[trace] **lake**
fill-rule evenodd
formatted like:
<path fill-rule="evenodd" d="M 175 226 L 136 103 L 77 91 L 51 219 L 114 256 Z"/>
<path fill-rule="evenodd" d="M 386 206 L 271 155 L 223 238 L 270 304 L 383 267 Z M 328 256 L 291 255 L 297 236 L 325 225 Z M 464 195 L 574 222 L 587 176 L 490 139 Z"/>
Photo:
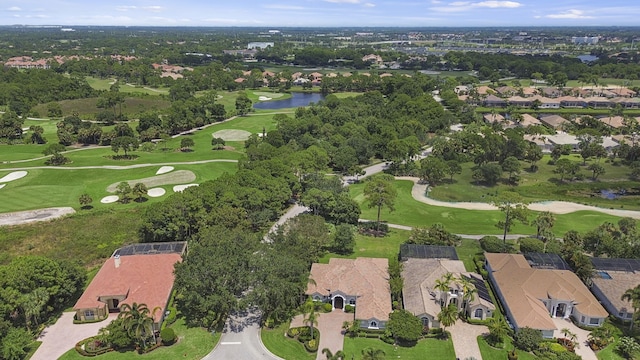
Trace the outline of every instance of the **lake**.
<path fill-rule="evenodd" d="M 324 99 L 324 95 L 317 93 L 307 93 L 293 92 L 291 97 L 287 99 L 279 100 L 274 100 L 259 102 L 256 103 L 252 106 L 256 109 L 265 109 L 274 110 L 288 108 L 294 108 L 308 106 L 311 102 L 316 103 Z"/>

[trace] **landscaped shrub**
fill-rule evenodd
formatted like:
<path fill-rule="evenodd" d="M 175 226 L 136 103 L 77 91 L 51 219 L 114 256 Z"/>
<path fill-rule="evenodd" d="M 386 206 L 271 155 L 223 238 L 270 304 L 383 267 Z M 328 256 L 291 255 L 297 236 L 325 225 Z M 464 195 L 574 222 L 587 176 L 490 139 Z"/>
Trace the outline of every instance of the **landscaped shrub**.
<path fill-rule="evenodd" d="M 518 359 L 518 355 L 515 349 L 514 349 L 510 351 L 509 351 L 507 355 L 508 356 L 508 360 L 516 360 Z"/>
<path fill-rule="evenodd" d="M 319 334 L 319 333 L 318 329 L 314 328 L 313 331 L 313 337 L 308 327 L 301 327 L 300 330 L 298 337 L 298 340 L 302 342 L 306 342 L 312 339 L 313 338 L 314 339 L 318 338 Z"/>
<path fill-rule="evenodd" d="M 177 337 L 176 336 L 175 331 L 171 328 L 165 328 L 160 332 L 160 336 L 164 345 L 172 345 L 175 341 Z"/>
<path fill-rule="evenodd" d="M 535 238 L 521 238 L 519 241 L 520 247 L 520 251 L 523 253 L 533 252 L 540 253 L 544 252 L 544 245 L 543 241 Z"/>
<path fill-rule="evenodd" d="M 503 241 L 495 236 L 485 236 L 479 240 L 479 244 L 484 251 L 491 253 L 498 253 L 509 252 Z"/>
<path fill-rule="evenodd" d="M 332 304 L 328 303 L 325 303 L 322 305 L 323 311 L 327 313 L 332 311 L 333 309 L 333 308 Z"/>
<path fill-rule="evenodd" d="M 533 329 L 528 327 L 524 327 L 517 332 L 514 339 L 514 345 L 521 350 L 530 351 L 537 349 L 539 345 L 542 341 L 542 334 L 540 330 Z"/>
<path fill-rule="evenodd" d="M 349 313 L 353 313 L 355 311 L 355 307 L 351 305 L 346 305 L 345 308 L 345 312 Z"/>
<path fill-rule="evenodd" d="M 319 340 L 317 339 L 314 339 L 304 342 L 304 346 L 307 351 L 312 352 L 316 352 L 318 349 Z"/>
<path fill-rule="evenodd" d="M 286 333 L 288 337 L 293 338 L 294 338 L 299 335 L 299 328 L 295 328 L 295 327 L 293 328 L 289 328 Z"/>
<path fill-rule="evenodd" d="M 383 236 L 387 234 L 389 230 L 388 224 L 382 223 L 378 224 L 377 222 L 373 221 L 365 221 L 358 224 L 358 228 L 359 232 L 365 235 L 374 236 Z"/>

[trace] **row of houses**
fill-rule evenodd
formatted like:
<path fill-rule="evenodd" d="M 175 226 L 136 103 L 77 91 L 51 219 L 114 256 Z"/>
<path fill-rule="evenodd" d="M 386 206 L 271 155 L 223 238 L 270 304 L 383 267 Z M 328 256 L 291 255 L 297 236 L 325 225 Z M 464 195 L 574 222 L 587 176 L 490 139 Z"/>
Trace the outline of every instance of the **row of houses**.
<path fill-rule="evenodd" d="M 37 60 L 30 56 L 24 56 L 12 57 L 6 60 L 3 65 L 8 68 L 27 69 L 50 69 L 52 63 L 62 64 L 71 60 L 79 60 L 81 59 L 90 60 L 96 57 L 92 57 L 71 55 L 73 56 L 56 56 L 49 58 L 42 58 Z M 135 60 L 135 56 L 110 55 L 110 59 L 121 62 Z"/>
<path fill-rule="evenodd" d="M 580 325 L 590 327 L 600 327 L 610 314 L 623 320 L 631 320 L 633 312 L 628 302 L 620 300 L 625 291 L 640 284 L 640 260 L 592 258 L 596 271 L 589 289 L 557 254 L 523 254 L 485 253 L 485 267 L 488 273 L 488 280 L 492 285 L 512 327 L 516 330 L 526 327 L 540 330 L 544 337 L 551 338 L 561 330 L 553 319 L 571 319 Z M 414 245 L 404 244 L 401 249 L 403 288 L 403 307 L 421 319 L 425 328 L 440 328 L 437 317 L 443 306 L 454 305 L 470 318 L 482 320 L 493 316 L 496 307 L 481 275 L 466 270 L 463 263 L 459 260 L 453 247 Z M 374 329 L 385 329 L 392 309 L 387 259 L 364 258 L 348 259 L 331 258 L 328 264 L 313 264 L 310 277 L 315 281 L 309 283 L 306 293 L 315 300 L 331 303 L 333 310 L 344 311 L 347 305 L 355 308 L 355 317 L 361 328 Z M 443 279 L 451 279 L 446 289 L 442 285 Z M 474 296 L 466 296 L 465 291 L 473 292 Z"/>
<path fill-rule="evenodd" d="M 504 128 L 525 127 L 539 125 L 543 125 L 555 130 L 561 130 L 567 125 L 572 122 L 561 115 L 553 114 L 546 115 L 542 114 L 537 117 L 530 114 L 524 113 L 516 123 L 516 119 L 508 115 L 505 116 L 498 113 L 487 113 L 483 115 L 483 119 L 486 123 L 491 124 L 500 123 Z M 625 127 L 625 118 L 622 116 L 615 115 L 617 116 L 605 116 L 595 117 L 596 120 L 613 129 L 619 129 Z M 580 123 L 581 119 L 577 118 L 573 121 Z M 640 117 L 635 117 L 635 120 L 640 122 Z"/>
<path fill-rule="evenodd" d="M 503 107 L 512 106 L 529 108 L 536 107 L 540 109 L 580 108 L 584 108 L 605 109 L 619 106 L 624 109 L 636 109 L 640 108 L 640 98 L 631 98 L 619 97 L 610 99 L 605 97 L 594 96 L 585 98 L 580 97 L 566 96 L 555 98 L 551 98 L 538 95 L 530 97 L 513 96 L 508 98 L 503 98 L 493 95 L 489 95 L 481 100 L 481 104 L 486 107 Z M 470 97 L 462 94 L 459 98 L 468 102 L 473 101 Z"/>
<path fill-rule="evenodd" d="M 526 98 L 538 95 L 550 98 L 557 98 L 566 95 L 572 95 L 576 97 L 590 97 L 594 96 L 610 98 L 623 97 L 628 98 L 638 96 L 635 91 L 625 87 L 612 87 L 564 88 L 560 89 L 555 87 L 527 87 L 517 88 L 509 86 L 503 86 L 494 88 L 484 85 L 475 87 L 471 87 L 463 85 L 459 85 L 454 88 L 454 92 L 458 95 L 468 95 L 474 92 L 483 97 L 489 95 L 497 95 L 503 98 L 519 95 Z"/>

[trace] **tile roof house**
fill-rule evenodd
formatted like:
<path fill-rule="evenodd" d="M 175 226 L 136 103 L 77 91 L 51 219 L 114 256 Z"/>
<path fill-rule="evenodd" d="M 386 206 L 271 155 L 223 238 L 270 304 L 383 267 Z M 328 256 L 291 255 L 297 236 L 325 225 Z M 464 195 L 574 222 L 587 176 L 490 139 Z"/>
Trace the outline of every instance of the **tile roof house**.
<path fill-rule="evenodd" d="M 611 101 L 606 98 L 602 97 L 587 97 L 589 98 L 585 98 L 585 100 L 588 104 L 588 106 L 595 109 L 596 108 L 609 108 L 611 105 Z"/>
<path fill-rule="evenodd" d="M 566 119 L 558 115 L 547 115 L 549 116 L 544 116 L 539 119 L 543 124 L 548 126 L 549 127 L 554 129 L 558 129 L 560 128 L 565 124 L 569 123 L 569 120 Z"/>
<path fill-rule="evenodd" d="M 437 317 L 441 310 L 442 306 L 452 304 L 456 305 L 460 311 L 464 311 L 471 319 L 483 320 L 493 315 L 495 307 L 486 291 L 478 291 L 470 301 L 464 297 L 463 287 L 457 282 L 452 282 L 449 289 L 446 293 L 435 288 L 436 282 L 450 272 L 455 278 L 466 277 L 473 285 L 481 283 L 484 288 L 484 281 L 480 275 L 466 271 L 463 261 L 458 260 L 427 258 L 410 258 L 403 262 L 402 278 L 404 282 L 403 293 L 403 304 L 405 309 L 421 319 L 424 327 L 439 328 L 440 324 Z"/>
<path fill-rule="evenodd" d="M 338 309 L 343 310 L 347 304 L 355 306 L 355 319 L 360 321 L 360 328 L 381 329 L 385 328 L 392 309 L 388 270 L 388 259 L 380 258 L 365 258 L 347 259 L 331 258 L 328 264 L 313 263 L 311 270 L 310 277 L 315 283 L 309 283 L 306 293 L 317 301 L 331 302 L 334 310 Z"/>
<path fill-rule="evenodd" d="M 483 100 L 483 105 L 487 107 L 503 107 L 507 105 L 506 101 L 494 95 L 489 95 Z"/>
<path fill-rule="evenodd" d="M 146 304 L 151 311 L 158 306 L 161 310 L 160 316 L 155 323 L 158 327 L 163 322 L 166 307 L 170 297 L 174 281 L 174 264 L 181 261 L 186 246 L 184 242 L 168 243 L 137 244 L 119 249 L 106 261 L 73 307 L 76 312 L 76 320 L 83 322 L 106 318 L 109 312 L 118 312 L 123 304 Z"/>
<path fill-rule="evenodd" d="M 624 118 L 621 116 L 611 116 L 607 117 L 603 117 L 597 118 L 598 120 L 599 121 L 612 128 L 618 129 L 624 126 Z"/>
<path fill-rule="evenodd" d="M 551 338 L 557 329 L 552 319 L 556 317 L 566 318 L 573 317 L 577 323 L 586 326 L 601 326 L 604 322 L 608 313 L 589 290 L 575 274 L 569 270 L 539 269 L 532 268 L 522 254 L 485 253 L 486 268 L 497 295 L 516 331 L 525 327 L 541 330 L 544 337 Z"/>
<path fill-rule="evenodd" d="M 622 259 L 610 258 L 604 259 L 592 258 L 592 262 L 595 270 L 592 280 L 591 290 L 596 297 L 612 315 L 622 320 L 628 320 L 632 319 L 633 313 L 633 308 L 631 303 L 620 299 L 626 290 L 634 288 L 640 284 L 640 261 L 636 259 Z M 603 262 L 614 266 L 603 266 Z"/>
<path fill-rule="evenodd" d="M 525 127 L 531 126 L 534 125 L 540 125 L 542 124 L 540 120 L 539 120 L 535 117 L 529 114 L 522 114 L 522 119 L 520 122 L 520 126 Z"/>

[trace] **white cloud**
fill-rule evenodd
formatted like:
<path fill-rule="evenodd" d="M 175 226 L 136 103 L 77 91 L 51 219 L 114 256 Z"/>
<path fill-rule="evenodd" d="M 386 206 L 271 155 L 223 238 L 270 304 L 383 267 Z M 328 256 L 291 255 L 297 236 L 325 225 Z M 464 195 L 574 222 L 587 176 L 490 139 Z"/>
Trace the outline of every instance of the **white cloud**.
<path fill-rule="evenodd" d="M 324 0 L 324 1 L 332 3 L 340 3 L 355 4 L 359 4 L 363 1 L 361 0 Z"/>
<path fill-rule="evenodd" d="M 432 7 L 431 10 L 442 12 L 460 12 L 469 11 L 475 8 L 490 8 L 494 9 L 499 8 L 517 8 L 523 6 L 523 4 L 518 2 L 512 1 L 505 1 L 490 0 L 486 1 L 477 2 L 461 1 L 455 1 L 443 6 Z"/>
<path fill-rule="evenodd" d="M 141 10 L 153 12 L 161 12 L 164 8 L 160 6 L 147 6 L 143 7 L 133 6 L 127 6 L 123 5 L 121 6 L 117 6 L 115 10 L 125 12 L 131 10 Z"/>
<path fill-rule="evenodd" d="M 551 14 L 545 15 L 545 17 L 555 19 L 590 19 L 594 18 L 593 16 L 585 15 L 584 11 L 575 9 L 571 9 L 571 10 L 556 14 Z"/>
<path fill-rule="evenodd" d="M 19 11 L 23 10 L 21 8 L 16 6 L 13 6 L 7 9 L 9 11 Z"/>
<path fill-rule="evenodd" d="M 281 10 L 304 10 L 304 7 L 300 6 L 285 5 L 277 4 L 270 4 L 268 5 L 264 5 L 263 8 Z"/>
<path fill-rule="evenodd" d="M 367 7 L 375 7 L 376 5 L 372 3 L 365 3 L 364 6 Z"/>

